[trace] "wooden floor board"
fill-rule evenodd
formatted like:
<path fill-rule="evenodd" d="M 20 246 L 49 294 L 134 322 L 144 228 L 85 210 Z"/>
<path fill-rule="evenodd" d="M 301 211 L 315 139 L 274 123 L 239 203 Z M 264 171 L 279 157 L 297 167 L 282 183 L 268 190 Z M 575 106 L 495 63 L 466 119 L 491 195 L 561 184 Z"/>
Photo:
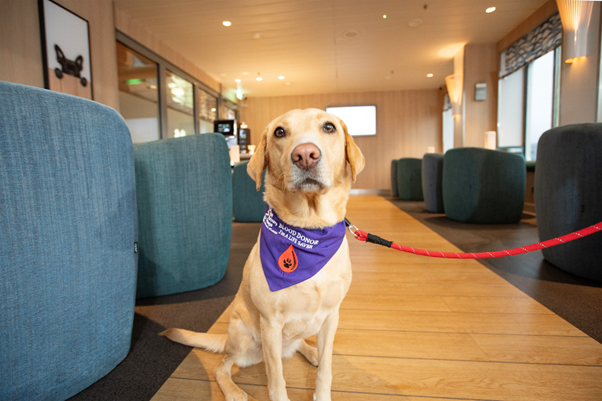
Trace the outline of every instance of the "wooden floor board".
<path fill-rule="evenodd" d="M 354 278 L 349 292 L 341 307 L 339 329 L 334 341 L 332 400 L 366 401 L 497 400 L 602 400 L 602 346 L 537 302 L 474 260 L 429 259 L 355 241 L 349 236 Z M 406 245 L 435 250 L 459 252 L 454 246 L 380 197 L 363 195 L 351 197 L 347 214 L 352 223 L 364 230 Z M 211 372 L 223 357 L 194 348 L 154 397 L 155 401 L 186 400 L 224 400 Z M 317 368 L 313 367 L 298 353 L 283 362 L 289 398 L 293 400 L 312 401 Z M 249 400 L 268 401 L 267 380 L 263 363 L 243 369 L 233 367 L 233 379 L 250 395 Z M 227 309 L 209 331 L 213 333 L 226 333 L 229 313 Z M 307 340 L 315 345 L 315 337 Z"/>

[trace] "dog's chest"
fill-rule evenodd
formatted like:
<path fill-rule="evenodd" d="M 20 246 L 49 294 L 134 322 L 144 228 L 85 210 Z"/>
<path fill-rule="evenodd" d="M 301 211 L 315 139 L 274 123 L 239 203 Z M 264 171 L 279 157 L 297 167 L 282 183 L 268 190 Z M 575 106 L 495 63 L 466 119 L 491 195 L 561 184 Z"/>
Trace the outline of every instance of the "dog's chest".
<path fill-rule="evenodd" d="M 329 280 L 324 280 L 320 277 L 316 277 L 294 287 L 296 288 L 291 292 L 284 315 L 286 318 L 283 328 L 283 337 L 290 340 L 305 338 L 316 334 L 320 329 L 324 321 L 329 315 L 338 311 L 339 306 L 345 295 L 349 286 L 347 281 L 342 277 L 332 278 Z"/>

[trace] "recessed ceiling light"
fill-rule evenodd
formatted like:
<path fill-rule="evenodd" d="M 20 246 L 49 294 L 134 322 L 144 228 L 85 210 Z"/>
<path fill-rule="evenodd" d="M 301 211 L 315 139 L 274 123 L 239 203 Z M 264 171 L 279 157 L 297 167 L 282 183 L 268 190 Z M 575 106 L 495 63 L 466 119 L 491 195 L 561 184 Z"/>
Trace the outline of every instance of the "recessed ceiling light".
<path fill-rule="evenodd" d="M 241 79 L 235 79 L 235 82 L 241 82 Z"/>
<path fill-rule="evenodd" d="M 259 76 L 255 79 L 258 81 L 262 81 L 263 79 L 263 78 Z"/>
<path fill-rule="evenodd" d="M 495 11 L 496 9 L 496 7 L 490 7 L 486 9 L 486 13 L 491 13 Z"/>
<path fill-rule="evenodd" d="M 223 21 L 222 24 L 227 27 L 231 26 L 231 22 L 229 21 Z"/>
<path fill-rule="evenodd" d="M 278 78 L 279 80 L 283 80 L 286 78 L 283 76 L 279 76 Z"/>
<path fill-rule="evenodd" d="M 434 76 L 433 75 L 432 73 L 428 73 L 427 76 L 428 77 L 430 78 Z"/>
<path fill-rule="evenodd" d="M 386 19 L 387 17 L 387 16 L 385 13 L 383 16 L 383 19 Z"/>

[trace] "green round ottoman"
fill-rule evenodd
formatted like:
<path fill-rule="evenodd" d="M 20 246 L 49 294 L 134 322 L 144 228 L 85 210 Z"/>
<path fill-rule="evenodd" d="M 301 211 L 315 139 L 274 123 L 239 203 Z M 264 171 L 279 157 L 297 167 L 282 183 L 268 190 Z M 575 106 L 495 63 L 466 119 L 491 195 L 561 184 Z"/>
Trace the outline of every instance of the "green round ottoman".
<path fill-rule="evenodd" d="M 463 222 L 483 224 L 501 224 L 516 223 L 520 221 L 523 212 L 526 184 L 526 170 L 524 157 L 514 154 L 481 148 L 458 148 L 447 151 L 444 158 L 442 185 L 445 212 L 448 218 Z"/>

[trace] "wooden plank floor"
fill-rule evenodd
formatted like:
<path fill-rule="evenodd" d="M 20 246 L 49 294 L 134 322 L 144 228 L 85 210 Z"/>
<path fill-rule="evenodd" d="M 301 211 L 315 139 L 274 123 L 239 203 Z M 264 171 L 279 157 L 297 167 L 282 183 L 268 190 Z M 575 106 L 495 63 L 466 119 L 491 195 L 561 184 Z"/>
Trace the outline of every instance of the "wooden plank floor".
<path fill-rule="evenodd" d="M 341 401 L 450 400 L 602 400 L 602 346 L 474 260 L 446 260 L 420 257 L 353 240 L 348 233 L 354 276 L 350 290 L 341 308 L 339 329 L 336 336 L 333 363 L 333 400 Z M 382 198 L 369 195 L 351 196 L 347 215 L 352 222 L 364 230 L 405 245 L 441 251 L 460 251 L 451 244 Z M 181 400 L 224 400 L 212 373 L 222 356 L 194 349 L 154 397 L 154 401 Z M 316 371 L 301 355 L 297 354 L 284 362 L 284 372 L 290 400 L 313 400 Z M 255 400 L 268 400 L 264 364 L 243 369 L 233 368 L 233 379 Z M 209 332 L 226 333 L 228 314 L 227 310 Z"/>

